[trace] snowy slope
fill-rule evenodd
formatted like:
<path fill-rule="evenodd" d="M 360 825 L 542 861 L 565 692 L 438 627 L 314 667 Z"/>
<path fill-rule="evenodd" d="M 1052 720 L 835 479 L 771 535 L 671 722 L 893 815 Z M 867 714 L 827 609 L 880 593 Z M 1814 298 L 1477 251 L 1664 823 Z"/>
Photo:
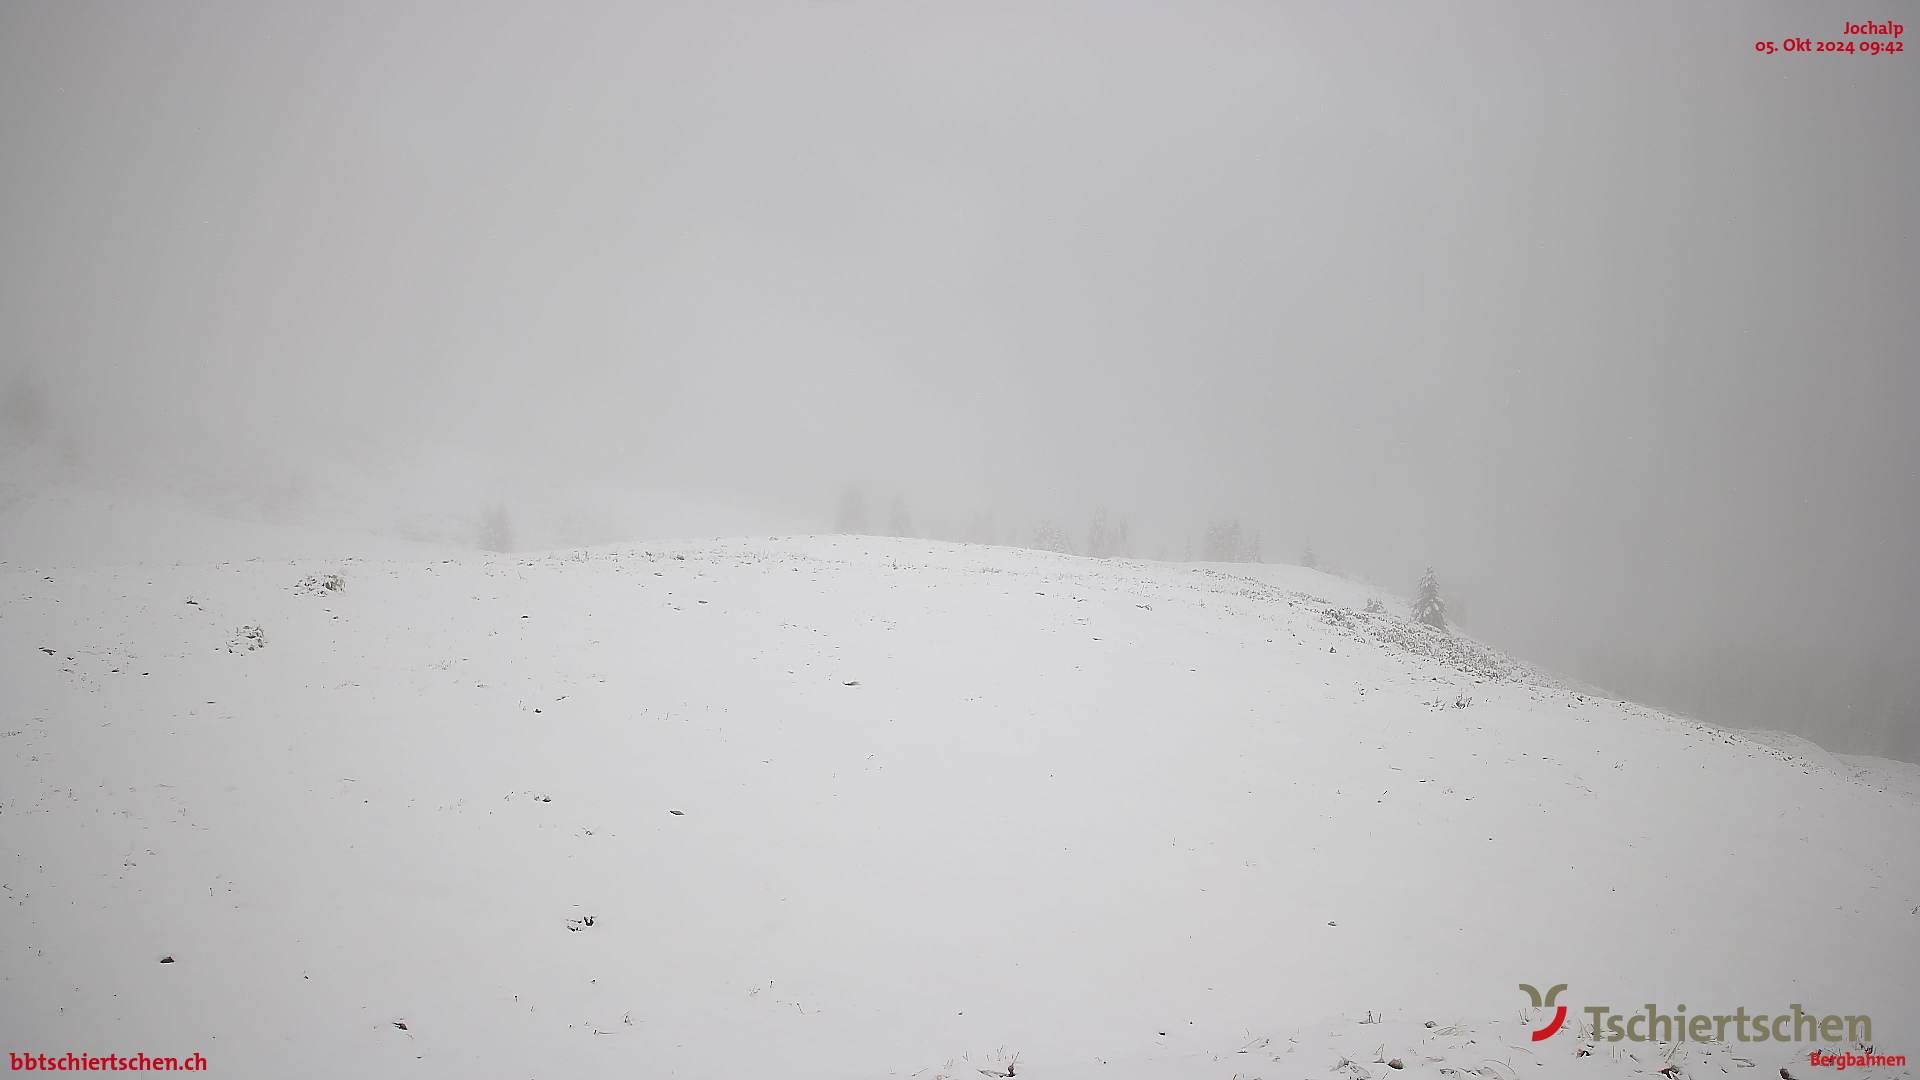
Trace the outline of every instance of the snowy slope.
<path fill-rule="evenodd" d="M 1920 1043 L 1920 804 L 1910 789 L 1872 783 L 1747 737 L 1566 689 L 1497 655 L 1361 609 L 1370 590 L 1298 567 L 1180 567 L 891 539 L 801 538 L 487 558 L 0 570 L 0 1048 L 204 1052 L 218 1075 L 265 1077 L 976 1077 L 984 1070 L 1039 1078 L 1312 1077 L 1383 1080 L 1391 1056 L 1420 1078 L 1645 1076 L 1668 1063 L 1647 1047 L 1609 1044 L 1583 1058 L 1575 1030 L 1535 1045 L 1519 984 L 1569 984 L 1565 1005 L 1684 1003 L 1695 1011 L 1807 1009 L 1873 1015 L 1886 1050 Z M 1739 1052 L 1768 1080 L 1805 1051 L 1758 1043 Z M 1725 1050 L 1693 1049 L 1688 1076 L 1742 1072 Z M 345 590 L 300 583 L 337 571 Z"/>

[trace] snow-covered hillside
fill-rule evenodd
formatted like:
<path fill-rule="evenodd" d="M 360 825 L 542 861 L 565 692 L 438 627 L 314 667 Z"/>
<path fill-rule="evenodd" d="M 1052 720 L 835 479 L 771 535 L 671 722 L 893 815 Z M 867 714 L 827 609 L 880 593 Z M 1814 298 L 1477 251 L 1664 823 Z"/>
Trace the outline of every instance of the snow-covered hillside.
<path fill-rule="evenodd" d="M 1584 1046 L 1581 1007 L 1868 1013 L 1883 1051 L 1920 1050 L 1920 807 L 1913 790 L 1753 739 L 1565 688 L 1495 653 L 1405 623 L 1403 602 L 1303 568 L 1098 561 L 1017 550 L 847 537 L 724 542 L 517 556 L 4 569 L 0 591 L 0 1049 L 205 1053 L 215 1074 L 256 1077 L 976 1077 L 1094 1078 L 1533 1078 L 1748 1074 L 1805 1066 L 1806 1046 Z M 1569 1030 L 1538 1044 L 1521 984 L 1568 984 Z"/>

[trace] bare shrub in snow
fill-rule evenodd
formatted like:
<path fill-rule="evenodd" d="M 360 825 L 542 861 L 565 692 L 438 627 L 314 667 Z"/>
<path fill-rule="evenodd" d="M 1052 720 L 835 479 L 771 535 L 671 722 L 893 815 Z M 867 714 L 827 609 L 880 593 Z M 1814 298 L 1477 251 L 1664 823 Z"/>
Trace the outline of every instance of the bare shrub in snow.
<path fill-rule="evenodd" d="M 323 595 L 344 592 L 344 577 L 337 573 L 324 575 L 310 575 L 301 579 L 296 586 L 297 591 L 312 595 Z"/>

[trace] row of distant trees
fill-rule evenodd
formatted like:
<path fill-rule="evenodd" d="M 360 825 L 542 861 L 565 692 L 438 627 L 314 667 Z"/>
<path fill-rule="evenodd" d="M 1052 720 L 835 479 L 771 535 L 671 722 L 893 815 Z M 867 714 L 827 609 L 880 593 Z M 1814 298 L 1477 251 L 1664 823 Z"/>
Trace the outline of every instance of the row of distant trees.
<path fill-rule="evenodd" d="M 1001 526 L 992 511 L 979 511 L 958 531 L 934 529 L 927 538 L 988 545 L 1002 545 L 1098 557 L 1130 557 L 1135 554 L 1129 520 L 1114 516 L 1103 509 L 1094 514 L 1081 539 L 1052 520 L 1041 520 L 1024 529 Z M 842 493 L 835 516 L 835 530 L 841 534 L 909 537 L 918 536 L 905 497 L 897 494 L 888 499 L 883 510 L 872 508 L 859 488 L 849 487 Z"/>
<path fill-rule="evenodd" d="M 870 510 L 864 495 L 859 489 L 850 487 L 843 492 L 836 515 L 836 531 L 845 534 L 870 535 L 874 534 L 907 537 L 916 535 L 904 496 L 895 493 L 886 507 L 884 519 Z M 883 519 L 885 524 L 885 529 L 876 528 L 877 523 Z"/>
<path fill-rule="evenodd" d="M 992 511 L 978 512 L 957 535 L 929 534 L 929 538 L 976 544 L 1002 545 L 1103 558 L 1128 558 L 1143 554 L 1136 550 L 1128 518 L 1097 509 L 1079 537 L 1050 519 L 1037 522 L 1025 528 L 1000 528 Z M 850 486 L 843 491 L 836 512 L 836 531 L 843 534 L 917 537 L 905 496 L 896 493 L 887 500 L 883 511 L 872 508 L 861 489 Z M 1264 562 L 1262 534 L 1234 518 L 1212 521 L 1201 531 L 1197 547 L 1190 535 L 1182 556 L 1186 561 L 1229 562 Z M 1417 621 L 1444 630 L 1448 625 L 1448 611 L 1432 568 L 1428 569 L 1419 584 L 1412 614 Z M 1299 554 L 1298 564 L 1319 569 L 1321 559 L 1310 545 Z M 1152 557 L 1165 561 L 1169 553 L 1159 546 Z"/>
<path fill-rule="evenodd" d="M 1137 550 L 1128 518 L 1097 509 L 1080 535 L 1051 520 L 1041 520 L 1024 529 L 998 527 L 992 511 L 977 513 L 959 535 L 927 537 L 971 543 L 998 544 L 1097 557 L 1133 557 L 1144 553 Z M 836 515 L 837 533 L 863 535 L 917 536 L 912 518 L 903 495 L 896 494 L 888 500 L 883 513 L 875 511 L 859 489 L 851 486 L 842 493 Z M 1263 560 L 1261 534 L 1235 519 L 1221 519 L 1205 526 L 1197 549 L 1190 536 L 1182 558 L 1214 562 L 1258 562 Z M 1317 559 L 1309 547 L 1301 560 L 1304 565 L 1317 566 Z M 1168 553 L 1162 546 L 1153 557 L 1166 558 Z"/>

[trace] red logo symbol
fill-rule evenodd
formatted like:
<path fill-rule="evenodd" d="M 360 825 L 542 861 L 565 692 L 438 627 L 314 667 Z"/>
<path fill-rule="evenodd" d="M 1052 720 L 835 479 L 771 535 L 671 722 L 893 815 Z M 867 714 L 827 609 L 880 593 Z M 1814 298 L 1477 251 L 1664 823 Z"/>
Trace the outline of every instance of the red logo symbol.
<path fill-rule="evenodd" d="M 1555 1008 L 1554 1016 L 1546 1026 L 1531 1033 L 1531 1041 L 1538 1042 L 1549 1038 L 1558 1032 L 1564 1024 L 1567 1014 L 1567 1006 L 1555 1004 L 1558 994 L 1567 988 L 1567 984 L 1558 984 L 1551 987 L 1544 996 L 1534 987 L 1528 984 L 1519 984 L 1519 988 L 1527 993 L 1533 1006 L 1537 1008 L 1551 1007 Z"/>

